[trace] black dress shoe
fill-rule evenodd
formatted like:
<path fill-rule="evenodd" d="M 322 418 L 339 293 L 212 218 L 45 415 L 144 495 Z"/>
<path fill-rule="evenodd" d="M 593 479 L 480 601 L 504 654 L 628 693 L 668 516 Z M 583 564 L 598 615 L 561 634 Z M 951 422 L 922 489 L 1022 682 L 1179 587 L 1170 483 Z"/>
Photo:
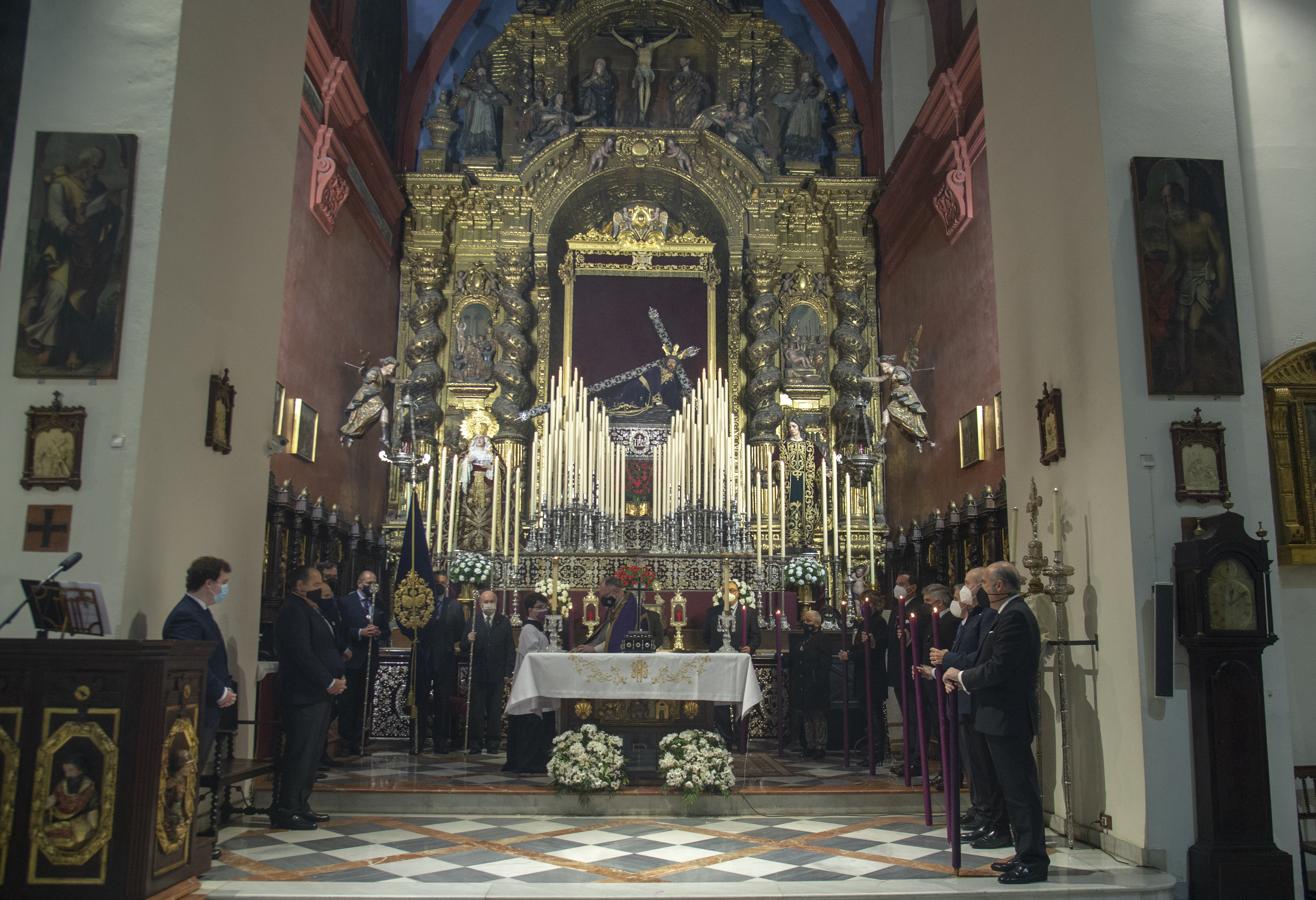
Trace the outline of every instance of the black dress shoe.
<path fill-rule="evenodd" d="M 271 815 L 270 819 L 271 827 L 276 829 L 302 831 L 316 830 L 318 826 L 315 822 L 301 815 L 293 814 L 284 816 Z"/>
<path fill-rule="evenodd" d="M 1008 829 L 995 829 L 985 832 L 970 843 L 974 849 L 984 850 L 989 849 L 1001 849 L 1013 846 L 1014 842 Z"/>
<path fill-rule="evenodd" d="M 1021 863 L 1000 875 L 998 881 L 1003 884 L 1013 885 L 1043 882 L 1047 880 L 1049 866 L 1044 864 L 1025 864 Z"/>
<path fill-rule="evenodd" d="M 991 863 L 989 868 L 998 873 L 1003 873 L 1011 870 L 1019 864 L 1015 856 L 1009 858 Z"/>
<path fill-rule="evenodd" d="M 301 816 L 317 823 L 329 822 L 330 818 L 328 814 L 319 813 L 312 810 L 308 810 L 301 813 Z"/>

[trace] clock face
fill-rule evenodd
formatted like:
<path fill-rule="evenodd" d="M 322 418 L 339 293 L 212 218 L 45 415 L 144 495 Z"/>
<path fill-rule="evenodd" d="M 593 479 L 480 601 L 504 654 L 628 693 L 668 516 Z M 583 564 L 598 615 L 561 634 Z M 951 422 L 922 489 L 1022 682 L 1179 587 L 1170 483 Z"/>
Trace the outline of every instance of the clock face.
<path fill-rule="evenodd" d="M 1255 631 L 1257 626 L 1255 597 L 1256 585 L 1249 570 L 1238 559 L 1226 557 L 1212 567 L 1207 579 L 1208 625 L 1213 631 Z"/>

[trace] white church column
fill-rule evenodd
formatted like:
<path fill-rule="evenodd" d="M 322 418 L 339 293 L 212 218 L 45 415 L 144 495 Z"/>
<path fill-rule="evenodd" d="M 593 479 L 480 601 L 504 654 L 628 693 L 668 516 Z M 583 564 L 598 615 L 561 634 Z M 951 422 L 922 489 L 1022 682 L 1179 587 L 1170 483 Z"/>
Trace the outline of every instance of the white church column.
<path fill-rule="evenodd" d="M 262 449 L 270 429 L 307 19 L 306 4 L 140 0 L 93 5 L 73 0 L 43 0 L 32 7 L 0 278 L 6 322 L 17 319 L 36 131 L 118 132 L 138 135 L 138 153 L 119 375 L 115 381 L 40 383 L 11 377 L 13 341 L 0 342 L 9 436 L 0 447 L 10 512 L 0 520 L 0 577 L 13 586 L 18 575 L 41 577 L 59 556 L 18 552 L 26 503 L 70 503 L 73 507 L 71 548 L 87 555 L 70 577 L 104 584 L 116 637 L 158 637 L 166 613 L 182 594 L 185 567 L 197 554 L 223 555 L 236 569 L 231 598 L 216 611 L 249 717 L 258 625 L 262 540 L 268 464 Z M 23 449 L 22 413 L 28 405 L 49 403 L 52 387 L 88 410 L 82 490 L 38 494 L 17 489 Z M 227 368 L 237 391 L 230 455 L 216 453 L 203 444 L 209 377 Z M 6 636 L 31 634 L 20 622 Z"/>
<path fill-rule="evenodd" d="M 1032 475 L 1046 499 L 1042 520 L 1049 524 L 1053 487 L 1063 489 L 1067 556 L 1077 569 L 1069 620 L 1072 639 L 1100 636 L 1100 652 L 1075 649 L 1071 683 L 1074 709 L 1075 815 L 1082 826 L 1109 815 L 1109 831 L 1085 833 L 1121 856 L 1185 873 L 1187 847 L 1194 841 L 1186 655 L 1176 647 L 1176 695 L 1165 701 L 1152 696 L 1151 584 L 1172 579 L 1171 556 L 1182 517 L 1220 512 L 1220 506 L 1175 503 L 1169 424 L 1192 417 L 1193 407 L 1226 427 L 1230 484 L 1238 512 L 1273 533 L 1260 384 L 1260 356 L 1223 6 L 1190 0 L 1069 2 L 1003 0 L 978 7 L 982 50 L 1007 460 L 1012 505 L 1023 504 Z M 1147 390 L 1129 164 L 1132 156 L 1180 156 L 1224 160 L 1244 381 L 1242 397 L 1152 397 Z M 1264 654 L 1275 843 L 1287 851 L 1295 848 L 1288 695 L 1282 642 Z M 1067 456 L 1056 465 L 1040 467 L 1034 408 L 1044 381 L 1063 390 Z M 1063 811 L 1060 786 L 1048 778 L 1045 806 Z M 1043 756 L 1055 760 L 1059 744 L 1048 724 Z M 1042 539 L 1049 550 L 1055 539 L 1044 525 Z"/>

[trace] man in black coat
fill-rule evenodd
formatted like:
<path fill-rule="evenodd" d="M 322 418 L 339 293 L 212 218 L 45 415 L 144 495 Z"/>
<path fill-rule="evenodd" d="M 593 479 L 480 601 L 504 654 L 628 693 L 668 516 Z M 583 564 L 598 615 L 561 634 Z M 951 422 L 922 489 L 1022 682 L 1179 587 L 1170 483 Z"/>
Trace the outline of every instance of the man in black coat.
<path fill-rule="evenodd" d="M 817 759 L 825 758 L 829 738 L 827 718 L 831 699 L 831 677 L 833 655 L 843 661 L 849 658 L 845 649 L 833 654 L 831 636 L 822 633 L 822 616 L 816 609 L 808 609 L 801 616 L 803 639 L 792 651 L 789 683 L 793 710 L 798 713 L 803 729 L 805 755 Z"/>
<path fill-rule="evenodd" d="M 993 768 L 985 736 L 973 728 L 971 700 L 966 694 L 960 693 L 950 698 L 952 710 L 957 710 L 960 745 L 959 758 L 970 777 L 971 809 L 962 817 L 963 837 L 976 840 L 993 831 L 1008 835 L 1009 824 L 1002 793 Z M 982 583 L 987 570 L 983 566 L 969 570 L 954 604 L 959 606 L 961 625 L 948 649 L 931 651 L 932 664 L 945 668 L 955 667 L 962 670 L 974 666 L 983 641 L 997 618 L 997 612 L 990 608 Z"/>
<path fill-rule="evenodd" d="M 227 656 L 222 634 L 209 608 L 229 595 L 230 565 L 218 557 L 203 556 L 193 561 L 187 570 L 185 583 L 186 593 L 167 617 L 161 631 L 164 640 L 210 640 L 215 644 L 208 661 L 205 697 L 199 734 L 198 765 L 203 768 L 211 750 L 220 718 L 220 710 L 230 707 L 237 701 L 227 663 Z"/>
<path fill-rule="evenodd" d="M 458 663 L 468 629 L 464 611 L 445 575 L 439 575 L 434 584 L 435 606 L 429 622 L 422 627 L 418 637 L 411 629 L 399 625 L 399 631 L 418 644 L 414 689 L 418 708 L 414 752 L 424 751 L 427 739 L 432 740 L 434 752 L 441 754 L 451 753 L 453 722 L 451 699 L 458 692 Z"/>
<path fill-rule="evenodd" d="M 328 818 L 312 811 L 308 801 L 315 779 L 318 758 L 322 752 L 330 718 L 333 699 L 346 690 L 343 659 L 335 629 L 322 612 L 319 603 L 327 589 L 318 568 L 306 565 L 293 573 L 294 589 L 279 609 L 275 623 L 275 640 L 279 660 L 278 691 L 285 742 L 280 763 L 278 790 L 270 816 L 272 827 L 309 831 Z"/>
<path fill-rule="evenodd" d="M 497 597 L 494 591 L 486 590 L 479 594 L 478 607 L 467 640 L 471 648 L 469 733 L 467 747 L 470 753 L 498 753 L 501 734 L 503 688 L 515 671 L 516 655 L 510 622 L 497 608 Z"/>
<path fill-rule="evenodd" d="M 350 653 L 346 660 L 347 689 L 339 700 L 339 730 L 349 756 L 360 756 L 364 748 L 363 724 L 368 687 L 378 666 L 377 646 L 386 644 L 389 637 L 389 609 L 378 595 L 378 578 L 372 570 L 363 570 L 358 577 L 356 591 L 337 599 L 340 622 L 341 637 Z"/>
<path fill-rule="evenodd" d="M 1040 631 L 1037 620 L 1021 594 L 1021 578 L 1010 563 L 998 562 L 989 567 L 985 588 L 992 607 L 999 615 L 986 637 L 974 665 L 963 670 L 953 667 L 946 669 L 947 690 L 957 686 L 969 695 L 976 729 L 986 737 L 992 763 L 1003 792 L 1009 821 L 1014 834 L 1015 857 L 1009 864 L 999 864 L 1003 870 L 999 880 L 1006 884 L 1022 884 L 1046 881 L 1049 863 L 1046 853 L 1039 780 L 1031 748 L 1037 712 L 1036 684 L 1040 657 Z"/>
<path fill-rule="evenodd" d="M 861 595 L 860 618 L 856 623 L 853 641 L 858 655 L 852 669 L 856 694 L 861 703 L 866 699 L 870 702 L 875 756 L 875 760 L 880 762 L 886 758 L 888 750 L 886 719 L 888 632 L 887 623 L 883 621 L 878 608 L 880 600 L 876 592 L 870 590 Z"/>

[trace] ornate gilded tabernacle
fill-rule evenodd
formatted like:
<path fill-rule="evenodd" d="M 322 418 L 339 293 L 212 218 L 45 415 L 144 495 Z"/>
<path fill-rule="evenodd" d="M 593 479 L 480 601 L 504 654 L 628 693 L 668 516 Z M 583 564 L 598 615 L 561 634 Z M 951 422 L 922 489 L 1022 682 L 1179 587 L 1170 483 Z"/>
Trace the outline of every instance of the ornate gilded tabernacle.
<path fill-rule="evenodd" d="M 1316 457 L 1312 454 L 1316 440 L 1316 343 L 1308 343 L 1278 357 L 1262 370 L 1277 527 L 1278 560 L 1281 565 L 1316 565 Z"/>
<path fill-rule="evenodd" d="M 403 177 L 411 208 L 405 230 L 398 348 L 425 444 L 445 442 L 455 449 L 461 419 L 477 410 L 489 411 L 499 424 L 498 450 L 510 473 L 524 462 L 542 420 L 518 415 L 549 399 L 550 378 L 568 358 L 581 367 L 618 335 L 601 331 L 581 344 L 582 275 L 626 278 L 613 284 L 619 304 L 675 277 L 702 291 L 697 337 L 681 337 L 677 314 L 662 313 L 673 344 L 700 346 L 690 370 L 727 375 L 735 427 L 746 435 L 759 466 L 765 466 L 780 435 L 786 407 L 835 447 L 838 409 L 864 406 L 870 418 L 879 414 L 864 376 L 876 374 L 869 349 L 876 345 L 874 244 L 868 223 L 878 180 L 859 176 L 858 127 L 844 96 L 828 95 L 810 58 L 760 12 L 710 0 L 594 0 L 525 8 L 479 56 L 452 96 L 440 98 L 427 121 L 431 147 L 419 153 L 419 170 Z M 629 367 L 659 356 L 659 344 L 638 303 Z"/>

